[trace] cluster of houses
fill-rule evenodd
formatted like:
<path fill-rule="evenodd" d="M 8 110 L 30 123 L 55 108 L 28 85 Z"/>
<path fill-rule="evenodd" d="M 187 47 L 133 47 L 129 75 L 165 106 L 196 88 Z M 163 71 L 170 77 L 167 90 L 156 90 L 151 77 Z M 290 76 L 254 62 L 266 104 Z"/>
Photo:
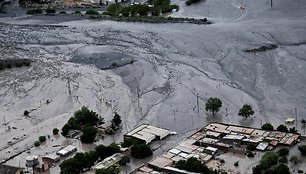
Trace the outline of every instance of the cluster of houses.
<path fill-rule="evenodd" d="M 268 131 L 259 129 L 219 123 L 211 123 L 196 132 L 165 153 L 148 162 L 137 169 L 132 173 L 139 174 L 157 174 L 163 172 L 174 174 L 185 174 L 190 172 L 174 168 L 174 163 L 180 160 L 185 160 L 192 157 L 196 158 L 204 163 L 208 163 L 212 159 L 218 154 L 222 152 L 238 152 L 245 153 L 247 150 L 247 145 L 252 144 L 260 151 L 271 150 L 278 145 L 284 145 L 291 146 L 300 141 L 300 134 L 275 131 Z"/>

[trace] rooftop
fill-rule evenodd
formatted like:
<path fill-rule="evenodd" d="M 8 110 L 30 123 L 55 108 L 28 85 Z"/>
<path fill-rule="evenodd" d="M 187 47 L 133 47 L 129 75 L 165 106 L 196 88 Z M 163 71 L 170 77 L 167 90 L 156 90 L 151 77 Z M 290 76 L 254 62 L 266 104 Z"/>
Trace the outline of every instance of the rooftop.
<path fill-rule="evenodd" d="M 104 159 L 104 160 L 94 166 L 93 169 L 97 170 L 98 169 L 106 169 L 117 163 L 121 160 L 124 155 L 119 153 L 117 153 L 113 155 Z"/>
<path fill-rule="evenodd" d="M 21 171 L 24 169 L 17 167 L 5 165 L 0 165 L 0 174 L 15 174 L 19 171 Z"/>

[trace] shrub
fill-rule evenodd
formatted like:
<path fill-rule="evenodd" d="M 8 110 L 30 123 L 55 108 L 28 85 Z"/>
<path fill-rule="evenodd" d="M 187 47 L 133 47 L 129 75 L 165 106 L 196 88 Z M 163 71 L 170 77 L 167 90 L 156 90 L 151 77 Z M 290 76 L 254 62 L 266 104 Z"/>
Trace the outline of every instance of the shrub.
<path fill-rule="evenodd" d="M 47 14 L 52 14 L 50 13 L 54 14 L 56 12 L 55 8 L 51 7 L 49 7 L 45 10 Z"/>
<path fill-rule="evenodd" d="M 187 0 L 186 3 L 186 5 L 190 5 L 194 3 L 200 2 L 200 0 Z"/>
<path fill-rule="evenodd" d="M 223 159 L 218 160 L 222 163 L 225 163 L 225 160 Z"/>
<path fill-rule="evenodd" d="M 59 129 L 55 128 L 54 128 L 52 132 L 53 132 L 54 135 L 57 135 L 59 131 Z"/>
<path fill-rule="evenodd" d="M 284 125 L 279 125 L 276 130 L 282 132 L 288 132 L 288 128 Z"/>
<path fill-rule="evenodd" d="M 247 150 L 252 151 L 256 150 L 256 146 L 257 148 L 256 144 L 248 144 L 247 146 Z"/>
<path fill-rule="evenodd" d="M 306 156 L 306 145 L 300 145 L 302 146 L 298 146 L 298 150 L 300 151 L 303 156 Z"/>
<path fill-rule="evenodd" d="M 290 163 L 291 162 L 295 164 L 298 164 L 299 160 L 299 159 L 296 155 L 292 155 L 290 159 Z"/>
<path fill-rule="evenodd" d="M 130 163 L 130 158 L 128 156 L 124 156 L 119 162 L 120 165 L 127 165 L 125 164 Z"/>
<path fill-rule="evenodd" d="M 290 170 L 288 166 L 284 164 L 279 164 L 274 170 L 274 174 L 291 174 Z"/>
<path fill-rule="evenodd" d="M 66 11 L 63 11 L 59 12 L 59 14 L 67 14 L 67 12 Z"/>
<path fill-rule="evenodd" d="M 46 140 L 46 136 L 40 136 L 39 139 L 40 142 L 45 142 Z"/>
<path fill-rule="evenodd" d="M 35 141 L 34 146 L 36 147 L 40 146 L 40 141 Z"/>
<path fill-rule="evenodd" d="M 279 159 L 279 163 L 288 163 L 288 161 L 287 157 L 283 157 Z"/>
<path fill-rule="evenodd" d="M 144 144 L 135 144 L 137 145 L 133 145 L 131 149 L 131 154 L 133 157 L 141 159 L 151 155 L 153 154 L 151 149 L 148 145 Z"/>
<path fill-rule="evenodd" d="M 247 157 L 252 157 L 250 158 L 255 157 L 254 153 L 252 152 L 248 152 L 247 155 Z"/>
<path fill-rule="evenodd" d="M 234 164 L 235 167 L 238 167 L 239 165 L 239 161 L 236 161 Z"/>
<path fill-rule="evenodd" d="M 81 11 L 77 10 L 73 13 L 77 14 L 81 14 Z"/>
<path fill-rule="evenodd" d="M 252 168 L 252 173 L 255 174 L 262 174 L 262 169 L 260 165 L 257 165 Z"/>
<path fill-rule="evenodd" d="M 272 124 L 268 123 L 264 123 L 266 124 L 262 125 L 261 129 L 266 130 L 270 130 L 270 131 L 274 130 L 274 126 L 273 128 Z"/>
<path fill-rule="evenodd" d="M 197 159 L 197 158 L 192 157 L 186 160 L 182 160 L 178 161 L 175 165 L 175 168 L 192 172 L 203 173 L 205 174 L 212 173 L 207 166 Z"/>
<path fill-rule="evenodd" d="M 303 170 L 298 170 L 298 173 L 304 173 Z"/>
<path fill-rule="evenodd" d="M 137 144 L 141 144 L 138 139 L 134 138 L 125 138 L 123 143 L 120 145 L 125 148 L 126 147 L 131 147 L 133 145 Z"/>
<path fill-rule="evenodd" d="M 99 15 L 99 12 L 95 10 L 94 10 L 90 9 L 92 10 L 87 10 L 85 14 L 88 15 Z"/>
<path fill-rule="evenodd" d="M 282 148 L 280 149 L 279 149 L 277 153 L 278 153 L 279 156 L 285 156 L 289 154 L 289 149 L 287 148 Z"/>
<path fill-rule="evenodd" d="M 27 110 L 24 111 L 24 116 L 29 116 L 29 111 Z"/>
<path fill-rule="evenodd" d="M 39 8 L 34 8 L 36 9 L 31 9 L 27 10 L 27 14 L 42 14 L 43 12 L 43 10 Z"/>
<path fill-rule="evenodd" d="M 278 161 L 278 157 L 276 153 L 274 152 L 266 152 L 263 156 L 261 160 L 260 161 L 260 165 L 262 169 L 267 169 L 272 166 L 276 164 L 277 164 Z"/>
<path fill-rule="evenodd" d="M 93 143 L 95 141 L 96 133 L 97 133 L 97 129 L 92 126 L 89 125 L 88 127 L 88 125 L 84 127 L 83 132 L 83 133 L 80 138 L 82 143 L 88 143 L 86 144 Z"/>

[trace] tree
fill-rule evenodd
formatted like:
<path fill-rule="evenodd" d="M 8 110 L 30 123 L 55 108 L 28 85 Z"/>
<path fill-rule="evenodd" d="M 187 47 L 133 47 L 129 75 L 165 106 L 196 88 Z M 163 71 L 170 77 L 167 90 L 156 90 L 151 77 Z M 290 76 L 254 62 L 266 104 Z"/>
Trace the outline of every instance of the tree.
<path fill-rule="evenodd" d="M 273 125 L 269 123 L 264 123 L 266 124 L 262 125 L 261 129 L 266 130 L 268 130 L 273 131 L 274 129 Z"/>
<path fill-rule="evenodd" d="M 260 164 L 261 168 L 265 170 L 266 169 L 267 169 L 276 164 L 277 164 L 278 160 L 278 157 L 276 153 L 274 152 L 266 152 L 263 156 L 261 160 L 260 159 Z"/>
<path fill-rule="evenodd" d="M 301 145 L 299 146 L 298 147 L 299 152 L 300 151 L 303 156 L 306 156 L 306 145 Z"/>
<path fill-rule="evenodd" d="M 95 142 L 94 141 L 96 136 L 97 130 L 97 129 L 91 126 L 88 125 L 84 127 L 83 132 L 83 133 L 80 138 L 82 143 L 87 143 L 87 144 Z"/>
<path fill-rule="evenodd" d="M 303 127 L 306 127 L 306 120 L 304 119 L 302 119 L 301 122 L 303 125 Z"/>
<path fill-rule="evenodd" d="M 252 110 L 252 106 L 247 104 L 245 104 L 239 111 L 238 115 L 241 116 L 245 117 L 246 119 L 254 114 L 254 111 Z"/>
<path fill-rule="evenodd" d="M 45 142 L 46 140 L 46 136 L 40 136 L 39 139 L 40 142 Z"/>
<path fill-rule="evenodd" d="M 35 141 L 34 146 L 36 147 L 40 146 L 40 141 Z"/>
<path fill-rule="evenodd" d="M 213 115 L 215 115 L 215 113 L 219 112 L 219 111 L 222 106 L 222 101 L 218 98 L 214 98 L 210 97 L 206 103 L 205 106 L 205 110 L 208 111 L 212 112 Z"/>
<path fill-rule="evenodd" d="M 278 150 L 278 155 L 281 156 L 285 156 L 289 154 L 289 149 L 287 148 L 282 148 Z"/>
<path fill-rule="evenodd" d="M 192 172 L 202 173 L 207 174 L 212 173 L 207 166 L 197 159 L 197 158 L 192 157 L 186 160 L 182 160 L 178 161 L 175 165 L 175 168 Z"/>
<path fill-rule="evenodd" d="M 115 126 L 119 126 L 122 122 L 120 115 L 116 112 L 115 111 L 114 118 L 113 117 L 112 122 Z"/>
<path fill-rule="evenodd" d="M 54 135 L 57 135 L 59 131 L 59 129 L 55 128 L 54 128 L 52 132 L 53 132 Z"/>
<path fill-rule="evenodd" d="M 151 149 L 148 145 L 144 144 L 135 144 L 137 145 L 133 145 L 131 149 L 131 155 L 136 158 L 142 159 L 153 154 Z"/>
<path fill-rule="evenodd" d="M 276 130 L 282 132 L 288 132 L 288 128 L 284 125 L 279 125 Z"/>
<path fill-rule="evenodd" d="M 278 165 L 274 170 L 274 174 L 291 174 L 289 167 L 285 164 L 282 163 Z"/>
<path fill-rule="evenodd" d="M 255 174 L 262 174 L 262 169 L 260 165 L 257 165 L 252 168 L 252 173 Z"/>
<path fill-rule="evenodd" d="M 95 174 L 119 174 L 121 170 L 119 165 L 114 165 L 106 169 L 100 169 L 96 170 Z"/>
<path fill-rule="evenodd" d="M 119 162 L 120 165 L 127 165 L 125 164 L 130 163 L 130 158 L 127 156 L 126 156 L 122 157 L 122 158 Z"/>

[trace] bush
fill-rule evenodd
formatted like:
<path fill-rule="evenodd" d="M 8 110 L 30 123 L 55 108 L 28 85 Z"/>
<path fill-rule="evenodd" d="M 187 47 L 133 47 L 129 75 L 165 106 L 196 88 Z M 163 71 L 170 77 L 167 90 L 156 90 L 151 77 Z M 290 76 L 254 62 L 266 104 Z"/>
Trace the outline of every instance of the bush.
<path fill-rule="evenodd" d="M 131 155 L 136 158 L 142 159 L 149 156 L 153 154 L 151 149 L 148 145 L 144 144 L 135 144 L 137 145 L 133 145 L 131 149 Z"/>
<path fill-rule="evenodd" d="M 251 157 L 249 158 L 255 157 L 254 153 L 252 152 L 248 152 L 247 155 L 247 157 Z"/>
<path fill-rule="evenodd" d="M 46 140 L 46 136 L 40 136 L 39 139 L 40 142 L 45 142 Z"/>
<path fill-rule="evenodd" d="M 24 111 L 24 116 L 29 116 L 29 111 L 27 110 Z"/>
<path fill-rule="evenodd" d="M 262 169 L 260 165 L 257 165 L 252 168 L 252 173 L 255 174 L 262 174 Z"/>
<path fill-rule="evenodd" d="M 63 11 L 59 12 L 59 14 L 67 14 L 67 12 L 66 11 Z"/>
<path fill-rule="evenodd" d="M 276 153 L 274 152 L 266 152 L 263 156 L 261 160 L 260 161 L 260 165 L 262 169 L 267 169 L 276 164 L 277 164 L 278 160 L 278 157 Z"/>
<path fill-rule="evenodd" d="M 279 164 L 274 170 L 274 174 L 291 174 L 290 170 L 288 166 L 284 164 Z"/>
<path fill-rule="evenodd" d="M 247 150 L 251 151 L 255 151 L 257 146 L 256 144 L 248 144 L 247 146 Z"/>
<path fill-rule="evenodd" d="M 289 154 L 289 149 L 287 148 L 282 148 L 280 149 L 279 149 L 277 153 L 278 153 L 279 156 L 285 156 Z"/>
<path fill-rule="evenodd" d="M 35 141 L 34 146 L 36 147 L 40 146 L 40 141 Z"/>
<path fill-rule="evenodd" d="M 238 167 L 239 165 L 239 161 L 236 161 L 234 164 L 235 167 Z"/>
<path fill-rule="evenodd" d="M 73 13 L 77 14 L 81 14 L 81 11 L 77 10 Z"/>
<path fill-rule="evenodd" d="M 298 146 L 298 150 L 300 151 L 303 156 L 306 156 L 306 145 L 300 145 L 302 146 Z"/>
<path fill-rule="evenodd" d="M 303 170 L 298 170 L 298 173 L 304 173 Z"/>
<path fill-rule="evenodd" d="M 56 12 L 55 8 L 51 7 L 49 7 L 45 10 L 47 14 L 52 14 L 50 13 L 54 14 Z"/>
<path fill-rule="evenodd" d="M 95 141 L 96 133 L 98 132 L 97 129 L 92 126 L 88 126 L 88 125 L 84 127 L 83 132 L 83 133 L 80 138 L 82 143 L 88 143 L 86 144 L 93 143 Z"/>
<path fill-rule="evenodd" d="M 279 125 L 276 130 L 282 132 L 288 132 L 288 128 L 284 125 Z"/>
<path fill-rule="evenodd" d="M 59 129 L 55 128 L 54 128 L 52 132 L 53 132 L 54 135 L 57 135 L 59 131 Z"/>
<path fill-rule="evenodd" d="M 92 10 L 87 10 L 85 14 L 88 15 L 99 15 L 99 12 L 95 10 L 94 10 L 90 9 Z"/>
<path fill-rule="evenodd" d="M 295 164 L 298 164 L 299 160 L 299 159 L 296 155 L 292 155 L 290 159 L 290 163 L 291 162 Z"/>
<path fill-rule="evenodd" d="M 43 10 L 39 8 L 34 8 L 36 9 L 31 9 L 27 10 L 27 14 L 42 14 L 43 12 Z"/>
<path fill-rule="evenodd" d="M 223 164 L 224 162 L 225 164 L 225 160 L 223 159 L 218 160 Z"/>
<path fill-rule="evenodd" d="M 287 157 L 283 157 L 279 159 L 279 163 L 288 163 L 288 161 Z"/>
<path fill-rule="evenodd" d="M 139 142 L 139 140 L 135 138 L 125 138 L 123 143 L 120 145 L 125 148 L 127 147 L 131 147 L 132 145 L 141 144 L 141 142 Z"/>
<path fill-rule="evenodd" d="M 200 2 L 200 0 L 187 0 L 186 3 L 186 5 L 190 5 L 194 3 Z"/>
<path fill-rule="evenodd" d="M 261 129 L 266 130 L 268 130 L 273 131 L 274 129 L 273 125 L 269 123 L 264 123 L 266 124 L 262 125 Z"/>
<path fill-rule="evenodd" d="M 130 158 L 128 156 L 124 156 L 119 162 L 120 165 L 127 165 L 125 164 L 130 163 Z"/>
<path fill-rule="evenodd" d="M 175 168 L 192 172 L 201 173 L 205 174 L 212 173 L 208 167 L 196 158 L 192 157 L 190 158 L 185 161 L 186 160 L 182 160 L 178 161 L 175 165 Z"/>

